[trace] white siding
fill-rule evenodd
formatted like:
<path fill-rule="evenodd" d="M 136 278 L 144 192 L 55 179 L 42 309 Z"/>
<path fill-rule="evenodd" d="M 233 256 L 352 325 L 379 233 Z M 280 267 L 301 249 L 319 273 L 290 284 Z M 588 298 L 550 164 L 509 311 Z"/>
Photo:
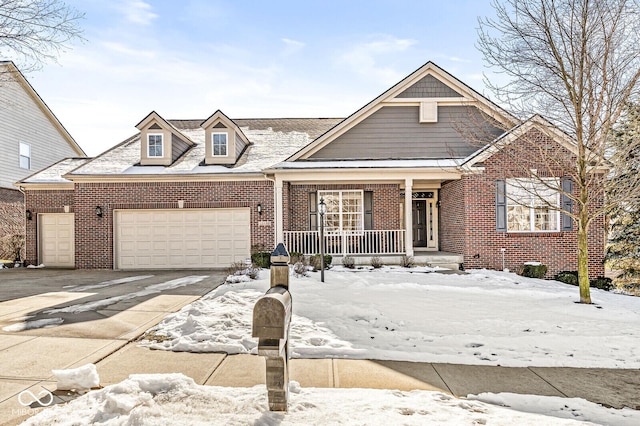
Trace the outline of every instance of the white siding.
<path fill-rule="evenodd" d="M 19 82 L 0 64 L 0 187 L 16 189 L 12 184 L 66 157 L 77 157 L 78 155 L 50 120 L 47 115 Z M 19 142 L 29 144 L 31 148 L 31 169 L 27 170 L 20 168 L 19 153 Z"/>

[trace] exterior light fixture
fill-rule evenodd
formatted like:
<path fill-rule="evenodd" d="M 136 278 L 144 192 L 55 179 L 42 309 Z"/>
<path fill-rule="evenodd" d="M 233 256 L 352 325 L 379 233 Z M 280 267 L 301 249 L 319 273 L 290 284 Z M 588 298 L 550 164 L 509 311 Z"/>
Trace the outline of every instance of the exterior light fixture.
<path fill-rule="evenodd" d="M 95 209 L 96 216 L 101 217 L 103 217 L 103 211 L 101 206 L 96 206 Z"/>
<path fill-rule="evenodd" d="M 321 282 L 325 283 L 324 282 L 324 272 L 325 266 L 324 253 L 325 249 L 324 232 L 324 216 L 327 211 L 327 205 L 326 205 L 323 197 L 321 197 L 318 207 L 318 212 L 320 216 L 320 246 L 321 268 Z"/>
<path fill-rule="evenodd" d="M 258 203 L 257 206 L 257 211 L 259 215 L 262 215 L 262 207 L 261 203 Z"/>
<path fill-rule="evenodd" d="M 26 219 L 30 221 L 31 221 L 33 217 L 32 214 L 31 210 L 26 210 Z"/>

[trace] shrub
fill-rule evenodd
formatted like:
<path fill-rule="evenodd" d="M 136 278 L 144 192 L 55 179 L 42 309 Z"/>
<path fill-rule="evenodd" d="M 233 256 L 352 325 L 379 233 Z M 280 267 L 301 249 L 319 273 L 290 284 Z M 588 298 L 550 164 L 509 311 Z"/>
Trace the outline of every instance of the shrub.
<path fill-rule="evenodd" d="M 265 269 L 270 267 L 271 263 L 270 261 L 271 253 L 267 251 L 258 251 L 251 254 L 251 259 L 253 263 L 256 267 Z"/>
<path fill-rule="evenodd" d="M 382 260 L 381 258 L 377 256 L 373 256 L 370 261 L 371 265 L 374 269 L 378 269 L 382 267 L 383 265 Z"/>
<path fill-rule="evenodd" d="M 342 259 L 342 265 L 346 268 L 350 269 L 354 269 L 355 267 L 355 259 L 351 256 L 344 256 Z"/>
<path fill-rule="evenodd" d="M 245 275 L 252 279 L 256 279 L 258 276 L 259 270 L 252 265 L 248 265 L 244 262 L 238 261 L 231 264 L 227 269 L 227 274 L 231 276 L 240 276 Z"/>
<path fill-rule="evenodd" d="M 557 274 L 555 278 L 558 281 L 568 284 L 576 286 L 578 285 L 578 275 L 577 271 L 562 271 Z"/>
<path fill-rule="evenodd" d="M 613 286 L 611 278 L 603 277 L 598 277 L 596 278 L 591 280 L 590 283 L 590 287 L 596 288 L 604 290 L 609 291 L 613 288 Z"/>
<path fill-rule="evenodd" d="M 295 263 L 300 262 L 304 262 L 308 264 L 306 260 L 304 255 L 300 252 L 291 252 L 289 253 L 290 257 L 290 264 L 296 265 L 295 264 Z"/>
<path fill-rule="evenodd" d="M 316 254 L 314 255 L 309 257 L 308 264 L 312 267 L 314 271 L 320 270 L 321 268 L 321 258 L 320 254 Z M 327 254 L 326 253 L 324 257 L 325 269 L 330 269 L 330 267 L 332 260 L 332 256 Z"/>
<path fill-rule="evenodd" d="M 547 266 L 540 264 L 524 264 L 522 271 L 522 276 L 530 278 L 544 278 L 546 274 L 547 270 Z"/>
<path fill-rule="evenodd" d="M 400 266 L 407 268 L 411 268 L 411 267 L 415 266 L 414 258 L 411 256 L 409 256 L 403 255 L 400 260 Z"/>
<path fill-rule="evenodd" d="M 295 262 L 293 266 L 294 275 L 297 277 L 306 277 L 307 275 L 308 269 L 308 265 L 306 259 L 302 256 L 302 260 Z"/>

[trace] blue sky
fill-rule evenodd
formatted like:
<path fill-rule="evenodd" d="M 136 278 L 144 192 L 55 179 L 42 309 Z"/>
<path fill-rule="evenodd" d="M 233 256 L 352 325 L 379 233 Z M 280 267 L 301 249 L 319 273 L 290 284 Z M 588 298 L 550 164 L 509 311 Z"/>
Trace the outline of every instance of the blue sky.
<path fill-rule="evenodd" d="M 476 47 L 478 16 L 492 15 L 490 0 L 439 0 L 296 1 L 186 0 L 180 1 L 130 0 L 67 0 L 68 4 L 87 14 L 83 23 L 86 41 L 63 53 L 56 64 L 48 64 L 42 69 L 26 76 L 65 126 L 89 155 L 96 155 L 135 133 L 135 125 L 153 109 L 166 118 L 206 118 L 219 108 L 231 118 L 284 117 L 343 117 L 349 115 L 426 62 L 431 60 L 486 96 L 482 76 L 487 70 Z"/>

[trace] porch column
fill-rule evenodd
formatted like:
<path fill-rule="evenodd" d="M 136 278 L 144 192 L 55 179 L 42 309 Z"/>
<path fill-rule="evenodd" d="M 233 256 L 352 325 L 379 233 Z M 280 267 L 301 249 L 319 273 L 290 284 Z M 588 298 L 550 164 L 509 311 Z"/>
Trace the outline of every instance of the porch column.
<path fill-rule="evenodd" d="M 412 191 L 413 181 L 410 177 L 405 180 L 405 251 L 407 256 L 413 256 L 414 254 L 413 246 L 412 207 Z"/>
<path fill-rule="evenodd" d="M 283 183 L 282 178 L 276 177 L 274 182 L 275 190 L 274 210 L 275 236 L 276 244 L 280 243 L 284 243 L 284 225 L 283 214 L 284 210 L 283 205 L 284 205 L 283 198 Z"/>

